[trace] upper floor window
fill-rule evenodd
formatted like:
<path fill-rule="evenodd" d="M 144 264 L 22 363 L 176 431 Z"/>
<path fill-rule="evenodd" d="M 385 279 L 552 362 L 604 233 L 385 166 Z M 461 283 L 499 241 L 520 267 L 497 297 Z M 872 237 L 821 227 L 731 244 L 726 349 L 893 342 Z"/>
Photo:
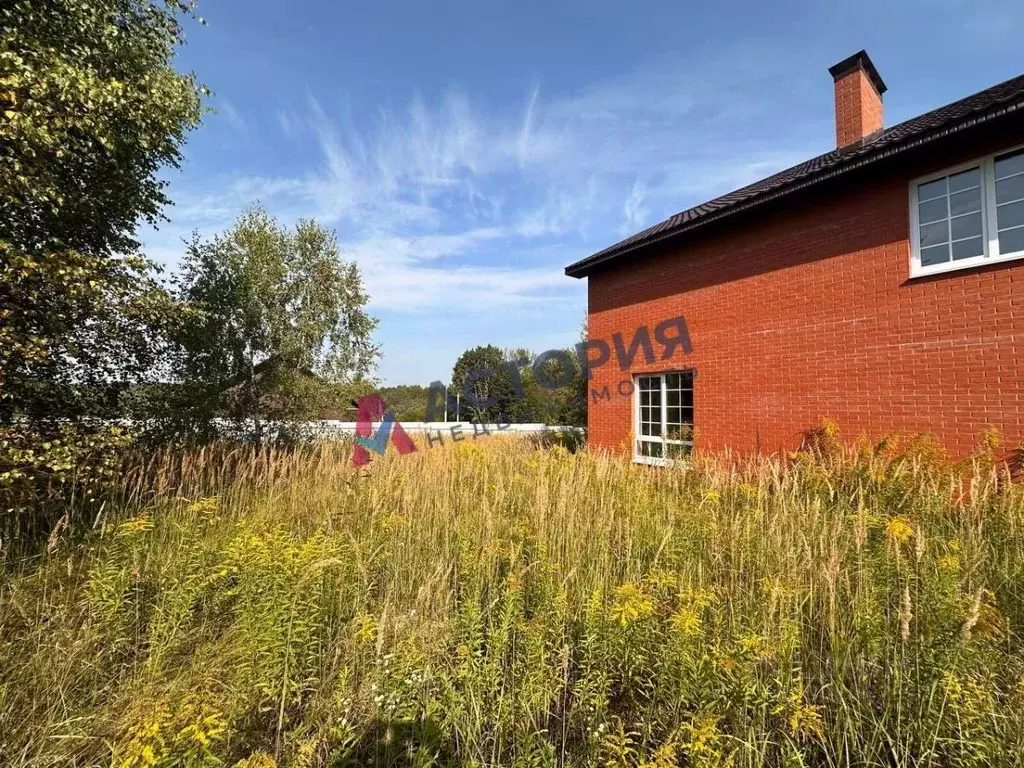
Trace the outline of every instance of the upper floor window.
<path fill-rule="evenodd" d="M 911 184 L 912 258 L 911 277 L 982 265 L 1006 259 L 1024 258 L 1024 149 L 988 158 L 918 180 Z"/>
<path fill-rule="evenodd" d="M 995 158 L 994 166 L 996 216 L 1000 254 L 1024 253 L 1024 150 L 1016 153 Z"/>

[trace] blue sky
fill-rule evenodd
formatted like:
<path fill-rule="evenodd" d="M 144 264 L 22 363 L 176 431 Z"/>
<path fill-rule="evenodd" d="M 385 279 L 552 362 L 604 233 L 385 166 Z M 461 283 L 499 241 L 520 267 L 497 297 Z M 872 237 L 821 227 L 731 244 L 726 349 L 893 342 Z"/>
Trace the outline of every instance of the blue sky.
<path fill-rule="evenodd" d="M 832 148 L 834 142 L 832 82 L 827 67 L 866 47 L 887 83 L 887 126 L 1024 72 L 1024 3 L 999 0 L 684 3 L 676 2 L 375 2 L 208 0 L 199 7 L 209 26 L 191 28 L 179 63 L 213 90 L 212 113 L 189 139 L 183 170 L 170 174 L 170 223 L 142 234 L 147 253 L 174 269 L 190 231 L 210 235 L 227 227 L 243 207 L 257 200 L 286 222 L 311 216 L 336 230 L 345 256 L 362 267 L 383 353 L 377 376 L 389 385 L 447 380 L 456 357 L 468 347 L 486 343 L 541 351 L 574 343 L 586 312 L 585 282 L 563 276 L 563 266 L 681 210 Z"/>

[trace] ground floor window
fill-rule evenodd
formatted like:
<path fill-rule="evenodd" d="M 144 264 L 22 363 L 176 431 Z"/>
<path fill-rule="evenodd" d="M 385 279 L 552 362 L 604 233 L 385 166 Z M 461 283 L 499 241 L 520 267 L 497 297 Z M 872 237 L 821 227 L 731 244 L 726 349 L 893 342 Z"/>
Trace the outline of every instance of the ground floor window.
<path fill-rule="evenodd" d="M 693 371 L 642 375 L 635 378 L 634 395 L 634 433 L 636 437 L 634 448 L 634 460 L 640 463 L 655 464 L 668 464 L 675 460 L 687 457 L 693 450 L 694 405 Z"/>

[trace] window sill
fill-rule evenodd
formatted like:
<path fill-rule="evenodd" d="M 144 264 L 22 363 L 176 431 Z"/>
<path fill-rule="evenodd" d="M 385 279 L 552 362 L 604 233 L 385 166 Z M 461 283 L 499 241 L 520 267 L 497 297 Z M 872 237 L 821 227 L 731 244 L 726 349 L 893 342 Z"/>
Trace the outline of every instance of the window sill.
<path fill-rule="evenodd" d="M 683 467 L 690 467 L 690 461 L 686 459 L 670 459 L 654 457 L 640 456 L 634 455 L 632 460 L 635 464 L 668 468 Z"/>
<path fill-rule="evenodd" d="M 910 279 L 924 278 L 954 272 L 985 267 L 991 265 L 1015 261 L 1024 260 L 1024 251 L 992 257 L 977 257 L 960 261 L 950 262 L 930 267 L 920 267 L 912 260 L 910 274 Z"/>

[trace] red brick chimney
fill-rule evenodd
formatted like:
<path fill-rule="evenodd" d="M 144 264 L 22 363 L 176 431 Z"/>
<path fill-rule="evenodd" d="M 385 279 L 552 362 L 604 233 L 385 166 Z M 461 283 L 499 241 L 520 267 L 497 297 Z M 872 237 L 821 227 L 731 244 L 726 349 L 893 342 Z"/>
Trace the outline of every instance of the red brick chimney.
<path fill-rule="evenodd" d="M 887 89 L 866 51 L 863 50 L 828 69 L 835 82 L 835 106 L 837 147 L 841 149 L 865 140 L 883 128 L 883 109 L 882 96 Z"/>

